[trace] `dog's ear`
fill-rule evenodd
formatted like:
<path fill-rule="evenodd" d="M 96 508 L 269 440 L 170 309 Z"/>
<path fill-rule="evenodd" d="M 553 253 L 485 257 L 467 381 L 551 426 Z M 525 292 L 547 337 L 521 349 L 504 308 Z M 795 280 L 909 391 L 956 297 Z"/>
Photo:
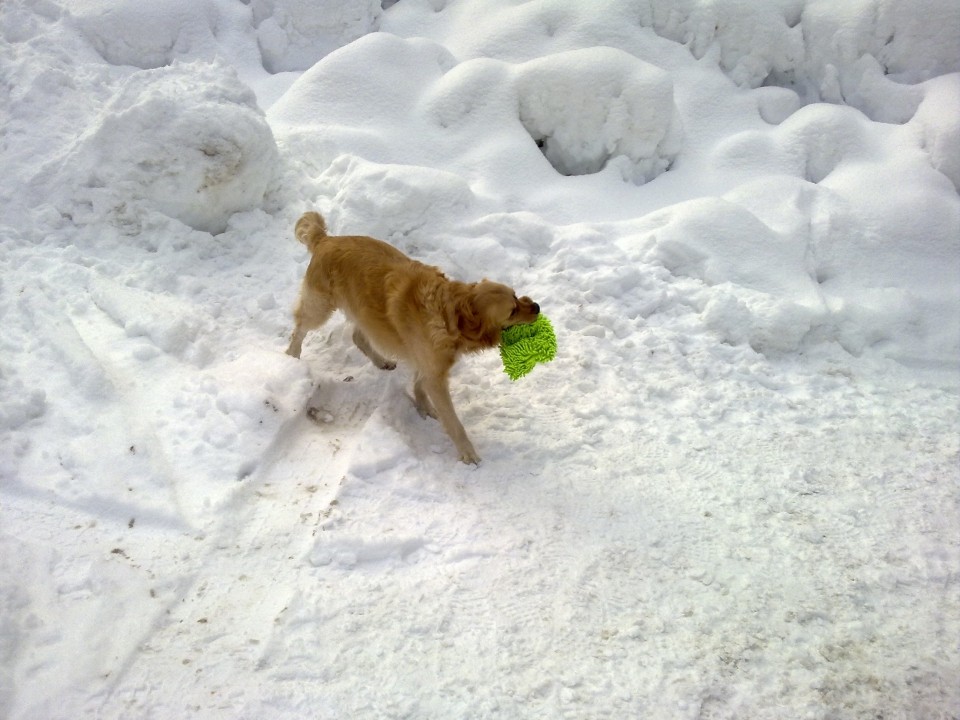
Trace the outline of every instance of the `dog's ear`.
<path fill-rule="evenodd" d="M 457 327 L 461 336 L 470 343 L 480 346 L 489 347 L 497 345 L 500 339 L 500 328 L 490 323 L 479 306 L 478 298 L 475 292 L 475 286 L 471 286 L 469 290 L 461 294 L 456 303 Z"/>
<path fill-rule="evenodd" d="M 458 300 L 456 307 L 457 324 L 458 330 L 463 337 L 473 342 L 477 342 L 481 339 L 483 322 L 472 296 L 470 294 L 464 293 Z"/>

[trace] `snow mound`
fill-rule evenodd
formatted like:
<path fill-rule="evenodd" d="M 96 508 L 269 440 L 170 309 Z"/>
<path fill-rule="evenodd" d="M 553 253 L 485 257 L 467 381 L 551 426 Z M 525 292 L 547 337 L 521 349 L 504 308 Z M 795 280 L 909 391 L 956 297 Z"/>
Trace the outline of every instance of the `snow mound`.
<path fill-rule="evenodd" d="M 817 73 L 827 73 L 832 66 L 841 74 L 853 69 L 863 57 L 873 58 L 892 82 L 918 83 L 943 74 L 960 70 L 960 37 L 956 30 L 960 25 L 960 4 L 934 0 L 920 0 L 907 4 L 893 0 L 855 0 L 851 2 L 837 3 L 830 0 L 808 0 L 802 14 L 802 26 L 808 71 L 812 80 L 822 79 Z"/>
<path fill-rule="evenodd" d="M 645 183 L 668 169 L 680 147 L 679 123 L 673 101 L 673 87 L 668 73 L 619 50 L 601 47 L 576 50 L 530 61 L 518 70 L 516 82 L 522 124 L 557 171 L 565 175 L 580 175 L 598 172 L 613 158 L 623 158 L 620 167 L 626 178 Z"/>
<path fill-rule="evenodd" d="M 74 22 L 86 38 L 108 63 L 115 65 L 127 65 L 145 69 L 153 69 L 169 65 L 175 60 L 212 47 L 216 44 L 213 29 L 218 25 L 218 14 L 214 3 L 206 0 L 157 0 L 146 5 L 135 0 L 70 0 L 67 5 Z"/>
<path fill-rule="evenodd" d="M 703 2 L 696 0 L 655 0 L 641 17 L 641 24 L 652 28 L 661 36 L 685 45 L 697 59 L 709 58 L 717 62 L 723 71 L 741 87 L 760 87 L 772 72 L 793 70 L 804 57 L 803 36 L 798 26 L 802 3 L 794 2 L 755 3 L 731 1 Z"/>
<path fill-rule="evenodd" d="M 286 94 L 270 109 L 269 118 L 273 126 L 305 135 L 312 153 L 323 152 L 328 145 L 336 145 L 342 134 L 367 144 L 368 154 L 381 158 L 387 145 L 397 152 L 418 147 L 416 136 L 400 125 L 421 119 L 420 94 L 457 63 L 448 52 L 436 43 L 417 39 L 407 41 L 385 33 L 372 33 L 327 57 L 299 77 Z M 375 75 L 370 72 L 371 66 L 379 68 Z"/>
<path fill-rule="evenodd" d="M 647 222 L 661 226 L 648 237 L 649 249 L 645 261 L 663 264 L 675 274 L 697 278 L 710 286 L 729 282 L 741 287 L 773 295 L 806 298 L 812 293 L 812 282 L 804 269 L 804 249 L 780 236 L 742 207 L 721 198 L 704 198 L 683 203 L 650 216 Z"/>
<path fill-rule="evenodd" d="M 143 203 L 198 230 L 216 233 L 223 231 L 231 214 L 259 207 L 273 178 L 278 157 L 273 135 L 250 90 L 239 81 L 234 71 L 222 65 L 198 62 L 133 73 L 103 108 L 88 131 L 80 136 L 62 159 L 46 166 L 34 182 L 60 184 L 65 194 L 79 194 L 79 201 L 102 213 L 128 215 L 133 204 Z"/>
<path fill-rule="evenodd" d="M 664 37 L 686 45 L 695 57 L 713 60 L 740 87 L 781 86 L 795 91 L 806 101 L 853 105 L 878 122 L 906 122 L 912 116 L 922 95 L 919 88 L 908 86 L 960 69 L 960 43 L 955 28 L 960 26 L 960 5 L 929 0 L 907 6 L 894 0 L 858 0 L 841 4 L 823 0 L 784 0 L 773 3 L 752 3 L 730 0 L 711 2 L 662 0 L 653 3 L 641 21 Z"/>
<path fill-rule="evenodd" d="M 380 0 L 327 0 L 319 4 L 313 0 L 253 0 L 251 5 L 257 30 L 257 36 L 265 68 L 270 72 L 305 70 L 331 52 L 377 29 L 382 11 Z"/>
<path fill-rule="evenodd" d="M 287 152 L 300 164 L 321 157 L 313 172 L 321 172 L 341 153 L 330 150 L 346 142 L 362 151 L 356 153 L 370 160 L 395 164 L 436 166 L 448 162 L 462 175 L 501 189 L 522 179 L 539 175 L 545 183 L 557 175 L 591 175 L 611 166 L 625 180 L 642 185 L 667 170 L 681 149 L 681 126 L 673 95 L 673 84 L 668 73 L 623 51 L 602 47 L 574 50 L 515 65 L 486 57 L 459 62 L 441 46 L 421 38 L 405 40 L 386 33 L 373 33 L 330 56 L 302 75 L 281 100 L 271 107 L 269 117 L 275 129 L 284 135 Z M 371 64 L 381 68 L 375 77 L 369 74 Z M 418 132 L 403 128 L 410 123 Z"/>
<path fill-rule="evenodd" d="M 342 202 L 330 208 L 326 216 L 329 226 L 343 233 L 361 232 L 391 241 L 408 252 L 421 256 L 426 248 L 410 244 L 407 239 L 422 227 L 442 225 L 447 217 L 458 215 L 472 205 L 474 197 L 467 182 L 456 174 L 421 167 L 373 164 L 351 155 L 343 155 L 335 160 L 317 181 L 317 185 L 324 195 L 339 196 Z"/>
<path fill-rule="evenodd" d="M 613 0 L 579 3 L 566 0 L 547 0 L 535 3 L 494 2 L 487 4 L 409 2 L 400 4 L 384 18 L 383 28 L 404 35 L 424 35 L 453 49 L 459 58 L 493 57 L 518 62 L 574 49 L 609 44 L 646 61 L 662 62 L 669 56 L 653 38 L 629 31 L 639 25 L 661 38 L 683 46 L 704 65 L 715 65 L 742 88 L 781 87 L 796 95 L 802 104 L 822 102 L 851 105 L 877 121 L 902 123 L 910 119 L 923 94 L 916 84 L 960 69 L 960 4 L 928 0 L 907 4 L 893 0 L 855 0 L 841 4 L 826 0 L 778 0 L 759 4 L 742 0 L 654 0 L 644 3 L 625 3 Z"/>
<path fill-rule="evenodd" d="M 772 136 L 779 150 L 785 154 L 786 166 L 791 167 L 796 174 L 812 183 L 820 183 L 836 171 L 871 163 L 881 163 L 887 161 L 891 154 L 881 148 L 870 131 L 869 123 L 862 114 L 850 108 L 821 104 L 804 107 L 794 114 L 776 129 Z"/>
<path fill-rule="evenodd" d="M 693 278 L 711 287 L 720 286 L 705 303 L 702 314 L 705 324 L 725 342 L 732 344 L 748 343 L 758 351 L 788 351 L 798 349 L 805 336 L 826 314 L 815 283 L 808 273 L 805 243 L 798 243 L 789 235 L 777 233 L 746 209 L 725 199 L 707 198 L 687 202 L 652 215 L 647 221 L 655 228 L 642 242 L 643 261 L 664 266 L 676 276 Z"/>
<path fill-rule="evenodd" d="M 960 72 L 930 80 L 926 85 L 924 98 L 913 120 L 917 126 L 922 138 L 921 145 L 929 155 L 932 166 L 951 180 L 955 189 L 960 193 L 960 117 L 957 111 L 960 106 Z"/>

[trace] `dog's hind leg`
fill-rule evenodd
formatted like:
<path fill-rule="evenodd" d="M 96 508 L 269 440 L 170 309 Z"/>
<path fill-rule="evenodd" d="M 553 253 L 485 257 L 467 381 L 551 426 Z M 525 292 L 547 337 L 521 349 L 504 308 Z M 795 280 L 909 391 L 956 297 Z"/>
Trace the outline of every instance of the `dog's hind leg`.
<path fill-rule="evenodd" d="M 301 294 L 294 311 L 295 327 L 286 353 L 296 358 L 300 357 L 302 349 L 302 344 L 307 332 L 320 327 L 328 321 L 336 308 L 331 299 L 325 295 L 305 286 L 301 289 Z"/>
<path fill-rule="evenodd" d="M 384 370 L 392 370 L 396 368 L 396 363 L 381 356 L 371 344 L 365 334 L 361 331 L 359 327 L 355 327 L 352 338 L 355 344 L 373 363 L 377 367 Z"/>

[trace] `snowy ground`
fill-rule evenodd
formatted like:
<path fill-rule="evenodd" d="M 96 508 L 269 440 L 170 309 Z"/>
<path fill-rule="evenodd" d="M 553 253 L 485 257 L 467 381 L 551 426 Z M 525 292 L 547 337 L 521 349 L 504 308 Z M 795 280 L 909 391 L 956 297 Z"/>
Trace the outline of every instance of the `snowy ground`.
<path fill-rule="evenodd" d="M 0 3 L 0 694 L 0 718 L 65 718 L 960 718 L 960 690 L 960 6 L 953 0 L 719 0 L 398 0 L 154 0 L 5 0 Z M 306 252 L 291 236 L 294 220 L 311 207 L 325 212 L 332 230 L 376 235 L 461 279 L 496 278 L 539 300 L 558 333 L 558 358 L 511 384 L 494 352 L 465 359 L 454 374 L 454 402 L 484 462 L 464 467 L 439 426 L 415 414 L 406 370 L 383 374 L 364 361 L 339 318 L 307 341 L 301 362 L 283 355 Z"/>

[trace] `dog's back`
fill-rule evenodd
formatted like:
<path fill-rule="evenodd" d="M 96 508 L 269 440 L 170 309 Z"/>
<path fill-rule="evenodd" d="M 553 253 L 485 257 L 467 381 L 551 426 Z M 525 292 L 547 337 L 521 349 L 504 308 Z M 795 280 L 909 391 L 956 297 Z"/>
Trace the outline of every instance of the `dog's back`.
<path fill-rule="evenodd" d="M 402 329 L 411 319 L 422 325 L 428 321 L 422 317 L 423 307 L 416 297 L 425 289 L 435 290 L 448 281 L 440 270 L 412 259 L 387 243 L 367 236 L 329 236 L 323 218 L 315 211 L 302 216 L 295 228 L 296 238 L 310 249 L 312 256 L 306 275 L 304 287 L 308 293 L 320 293 L 368 335 L 372 341 L 384 351 L 396 357 L 410 357 L 410 348 L 406 346 L 412 338 L 405 337 Z"/>

